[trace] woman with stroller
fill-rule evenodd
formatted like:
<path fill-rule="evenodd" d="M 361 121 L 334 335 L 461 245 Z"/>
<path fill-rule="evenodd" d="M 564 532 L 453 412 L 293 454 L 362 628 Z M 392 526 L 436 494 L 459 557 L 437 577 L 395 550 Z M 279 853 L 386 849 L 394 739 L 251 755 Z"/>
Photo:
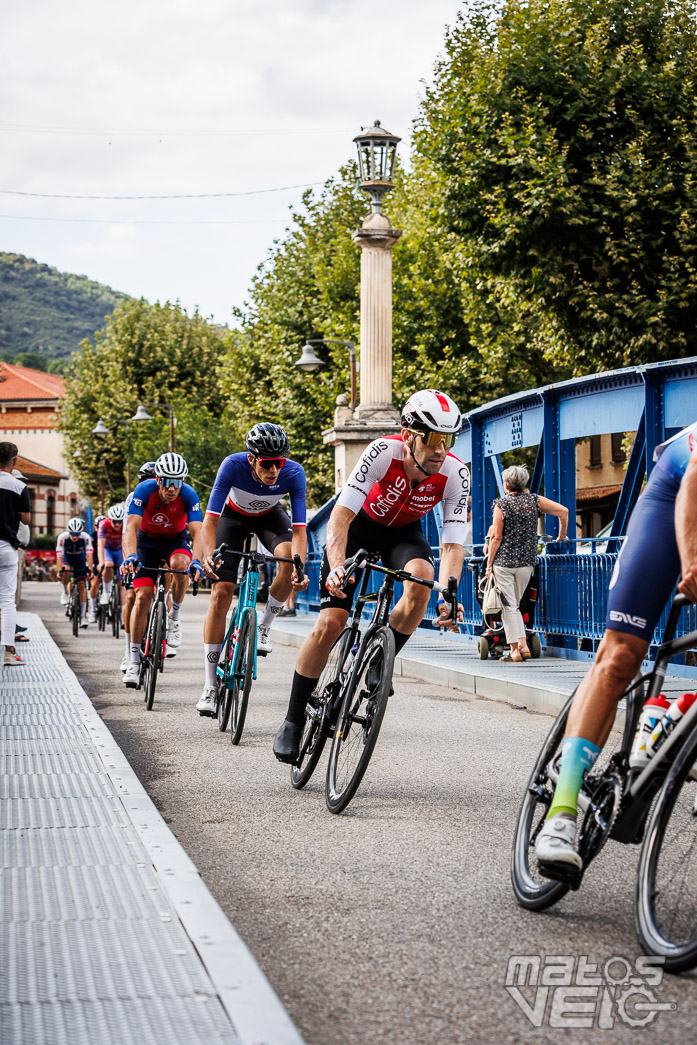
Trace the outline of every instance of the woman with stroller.
<path fill-rule="evenodd" d="M 503 471 L 502 479 L 505 496 L 493 501 L 493 523 L 489 533 L 486 578 L 492 577 L 501 595 L 503 627 L 510 652 L 506 659 L 517 663 L 530 658 L 524 622 L 519 605 L 537 562 L 538 519 L 541 514 L 554 515 L 560 519 L 557 541 L 566 539 L 569 512 L 565 506 L 536 494 L 526 492 L 530 474 L 524 466 L 510 466 Z"/>

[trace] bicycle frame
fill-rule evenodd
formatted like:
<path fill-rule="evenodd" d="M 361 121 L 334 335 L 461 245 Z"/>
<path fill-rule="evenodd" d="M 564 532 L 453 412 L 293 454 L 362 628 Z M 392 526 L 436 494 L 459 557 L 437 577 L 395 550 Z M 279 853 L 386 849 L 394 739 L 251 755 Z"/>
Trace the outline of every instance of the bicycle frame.
<path fill-rule="evenodd" d="M 259 568 L 265 557 L 259 553 L 250 551 L 251 540 L 246 538 L 243 552 L 237 554 L 245 558 L 246 562 L 244 578 L 238 590 L 238 602 L 225 635 L 221 649 L 225 648 L 231 633 L 234 633 L 233 662 L 227 675 L 226 682 L 226 689 L 233 688 L 239 654 L 239 643 L 237 642 L 242 618 L 247 609 L 253 609 L 255 618 L 254 642 L 253 680 L 257 679 L 257 644 L 256 621 L 256 603 L 259 575 Z M 219 662 L 216 669 L 217 676 L 221 679 L 225 676 L 225 667 Z"/>

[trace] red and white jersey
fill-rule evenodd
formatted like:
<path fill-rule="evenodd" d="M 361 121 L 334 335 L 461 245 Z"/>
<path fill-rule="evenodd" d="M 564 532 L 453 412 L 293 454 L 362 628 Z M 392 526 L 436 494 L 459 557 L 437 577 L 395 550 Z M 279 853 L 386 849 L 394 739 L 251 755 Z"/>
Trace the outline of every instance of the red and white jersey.
<path fill-rule="evenodd" d="M 336 503 L 356 513 L 363 508 L 369 518 L 386 526 L 404 526 L 424 516 L 438 503 L 443 504 L 443 520 L 442 543 L 464 544 L 470 481 L 469 470 L 454 454 L 448 453 L 440 471 L 434 475 L 425 476 L 414 485 L 404 471 L 405 445 L 399 434 L 375 440 L 368 446 L 340 494 Z"/>

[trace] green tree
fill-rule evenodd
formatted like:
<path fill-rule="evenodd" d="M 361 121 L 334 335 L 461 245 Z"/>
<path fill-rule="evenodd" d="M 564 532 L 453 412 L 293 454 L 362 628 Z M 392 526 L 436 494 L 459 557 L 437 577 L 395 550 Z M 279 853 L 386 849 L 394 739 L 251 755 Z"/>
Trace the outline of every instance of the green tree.
<path fill-rule="evenodd" d="M 154 304 L 133 300 L 122 303 L 106 321 L 105 329 L 96 333 L 94 344 L 84 339 L 75 357 L 66 384 L 67 392 L 60 411 L 60 427 L 66 438 L 66 453 L 72 459 L 85 493 L 95 497 L 104 481 L 114 498 L 125 490 L 126 462 L 130 462 L 134 471 L 143 458 L 154 458 L 168 448 L 166 411 L 153 405 L 149 412 L 164 419 L 147 424 L 151 442 L 138 432 L 137 424 L 120 424 L 133 416 L 139 403 L 172 404 L 177 420 L 177 446 L 190 447 L 193 457 L 187 460 L 192 474 L 204 478 L 210 474 L 209 453 L 218 453 L 220 445 L 232 445 L 238 440 L 236 419 L 231 420 L 217 382 L 216 367 L 225 346 L 226 331 L 206 321 L 196 312 L 190 317 L 179 304 Z M 92 431 L 100 417 L 110 431 L 109 437 L 93 436 Z"/>
<path fill-rule="evenodd" d="M 438 179 L 434 224 L 451 238 L 448 260 L 460 285 L 471 336 L 486 365 L 509 357 L 516 367 L 526 352 L 537 368 L 545 360 L 571 366 L 576 373 L 695 353 L 697 309 L 697 194 L 697 124 L 695 117 L 697 34 L 694 5 L 686 0 L 512 0 L 498 5 L 481 2 L 458 16 L 416 126 L 416 152 L 431 162 Z"/>

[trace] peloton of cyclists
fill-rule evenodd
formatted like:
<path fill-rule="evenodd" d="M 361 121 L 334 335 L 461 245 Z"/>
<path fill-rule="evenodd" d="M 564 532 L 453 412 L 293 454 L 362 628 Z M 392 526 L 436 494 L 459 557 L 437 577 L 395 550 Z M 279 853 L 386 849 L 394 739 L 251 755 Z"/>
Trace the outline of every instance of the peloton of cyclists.
<path fill-rule="evenodd" d="M 299 650 L 286 718 L 275 737 L 273 749 L 278 761 L 294 763 L 297 759 L 307 703 L 326 663 L 331 647 L 347 621 L 355 590 L 355 583 L 344 592 L 339 588 L 344 575 L 343 562 L 362 548 L 379 554 L 386 568 L 403 569 L 425 579 L 434 578 L 434 557 L 419 521 L 438 503 L 443 503 L 442 551 L 439 580 L 446 585 L 450 576 L 461 577 L 470 483 L 468 468 L 449 451 L 461 429 L 461 412 L 450 397 L 431 388 L 413 394 L 402 411 L 400 433 L 375 440 L 368 446 L 339 496 L 331 512 L 320 576 L 321 607 L 317 622 Z M 422 586 L 406 583 L 401 597 L 389 616 L 398 654 L 424 616 L 431 591 Z M 437 607 L 444 626 L 456 628 L 457 624 L 446 624 L 450 608 L 441 599 Z"/>
<path fill-rule="evenodd" d="M 694 524 L 697 507 L 697 422 L 655 449 L 656 464 L 630 518 L 626 539 L 614 568 L 609 588 L 605 630 L 592 667 L 581 683 L 570 708 L 557 784 L 545 822 L 536 842 L 536 853 L 541 869 L 580 871 L 583 862 L 575 847 L 578 798 L 585 772 L 592 768 L 612 728 L 620 698 L 639 670 L 661 613 L 680 575 L 678 590 L 690 600 L 697 603 L 697 529 Z"/>
<path fill-rule="evenodd" d="M 80 627 L 88 628 L 87 609 L 87 582 L 93 571 L 93 547 L 91 537 L 85 530 L 83 521 L 76 517 L 69 520 L 67 529 L 58 536 L 56 548 L 58 577 L 63 583 L 67 596 L 67 586 L 71 573 L 78 587 L 80 608 Z"/>
<path fill-rule="evenodd" d="M 215 712 L 216 668 L 225 633 L 225 619 L 236 587 L 240 558 L 233 553 L 242 551 L 245 539 L 253 533 L 272 554 L 284 557 L 299 555 L 304 566 L 307 552 L 305 474 L 300 464 L 288 457 L 289 441 L 284 429 L 274 423 L 262 422 L 254 426 L 246 436 L 246 451 L 228 456 L 220 465 L 207 507 L 202 533 L 203 561 L 204 569 L 213 582 L 211 599 L 204 626 L 205 680 L 203 692 L 196 706 L 200 715 L 212 716 Z M 304 590 L 309 582 L 306 577 L 300 585 L 295 579 L 290 563 L 281 563 L 269 591 L 268 600 L 258 625 L 257 651 L 263 656 L 273 651 L 268 631 L 292 590 Z M 223 542 L 229 546 L 222 563 L 218 569 L 210 554 Z M 292 522 L 279 503 L 286 494 L 290 497 Z"/>
<path fill-rule="evenodd" d="M 134 492 L 129 508 L 123 541 L 124 567 L 134 574 L 135 604 L 130 616 L 130 662 L 122 680 L 129 688 L 137 688 L 139 676 L 142 643 L 159 566 L 164 560 L 172 570 L 185 571 L 191 568 L 203 576 L 199 549 L 202 516 L 198 495 L 192 487 L 183 482 L 188 470 L 186 462 L 180 454 L 169 452 L 160 456 L 155 463 L 156 478 L 139 483 Z M 172 577 L 172 605 L 167 618 L 167 642 L 176 648 L 181 642 L 180 610 L 188 585 L 189 575 L 183 572 Z M 186 534 L 187 523 L 194 545 L 194 559 Z"/>

